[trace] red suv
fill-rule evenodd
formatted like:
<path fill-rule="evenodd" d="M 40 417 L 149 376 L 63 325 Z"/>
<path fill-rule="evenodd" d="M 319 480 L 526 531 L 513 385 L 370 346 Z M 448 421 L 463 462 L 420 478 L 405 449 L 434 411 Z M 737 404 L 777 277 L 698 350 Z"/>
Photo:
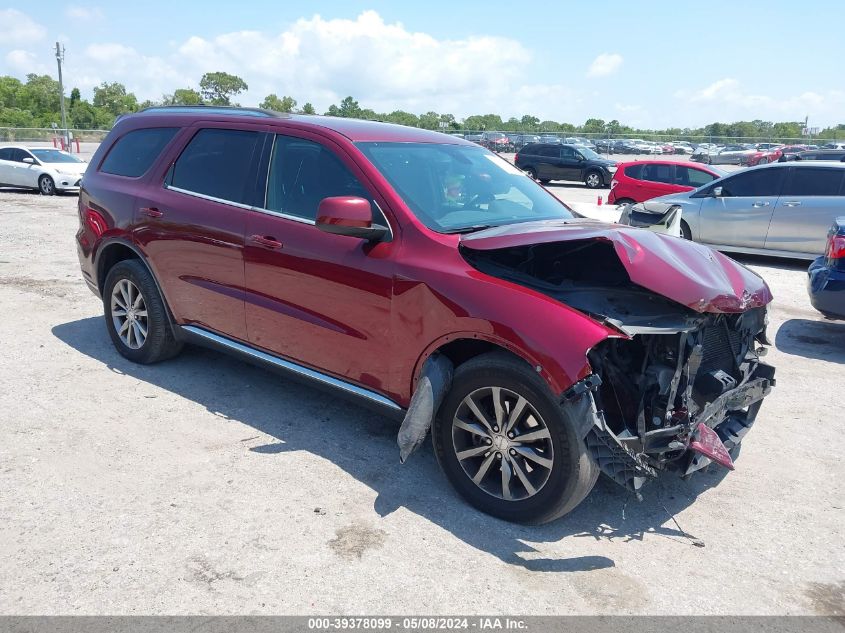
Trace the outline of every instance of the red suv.
<path fill-rule="evenodd" d="M 103 301 L 106 328 L 119 354 L 141 364 L 173 357 L 186 342 L 209 346 L 346 394 L 402 420 L 397 439 L 403 461 L 423 440 L 431 427 L 437 459 L 456 490 L 481 510 L 511 520 L 542 523 L 570 511 L 588 494 L 601 470 L 633 492 L 664 470 L 689 475 L 714 461 L 731 467 L 731 452 L 754 421 L 775 372 L 762 362 L 769 289 L 758 275 L 705 246 L 645 231 L 581 219 L 525 174 L 486 149 L 455 137 L 400 126 L 340 118 L 291 115 L 237 108 L 177 107 L 154 108 L 120 119 L 95 154 L 84 177 L 79 203 L 78 253 L 85 281 Z"/>
<path fill-rule="evenodd" d="M 611 190 L 607 200 L 611 204 L 620 204 L 640 202 L 664 195 L 692 190 L 704 185 L 727 173 L 709 166 L 657 160 L 645 160 L 619 164 L 611 184 Z"/>

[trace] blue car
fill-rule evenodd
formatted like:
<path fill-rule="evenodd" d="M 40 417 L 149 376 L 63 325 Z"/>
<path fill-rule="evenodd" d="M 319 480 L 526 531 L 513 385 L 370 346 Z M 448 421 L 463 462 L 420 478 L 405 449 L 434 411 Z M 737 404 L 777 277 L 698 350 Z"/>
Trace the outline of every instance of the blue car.
<path fill-rule="evenodd" d="M 808 270 L 808 290 L 813 307 L 829 318 L 840 319 L 845 319 L 845 216 L 841 216 L 835 220 L 828 234 L 826 250 L 824 255 L 815 259 Z"/>

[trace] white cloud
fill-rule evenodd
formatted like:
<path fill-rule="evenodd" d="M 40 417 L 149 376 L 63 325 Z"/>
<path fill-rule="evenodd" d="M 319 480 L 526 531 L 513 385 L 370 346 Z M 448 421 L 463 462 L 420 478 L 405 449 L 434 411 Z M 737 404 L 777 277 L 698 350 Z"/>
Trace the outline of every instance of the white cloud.
<path fill-rule="evenodd" d="M 40 66 L 34 53 L 20 49 L 15 49 L 5 54 L 5 61 L 10 67 L 22 73 L 26 73 L 35 72 L 35 68 Z"/>
<path fill-rule="evenodd" d="M 787 120 L 798 121 L 807 116 L 823 125 L 829 124 L 841 118 L 841 113 L 845 106 L 845 92 L 838 90 L 829 90 L 823 93 L 812 91 L 806 91 L 795 94 L 786 94 L 780 93 L 774 96 L 755 93 L 746 89 L 738 79 L 728 77 L 717 80 L 702 88 L 693 90 L 685 89 L 679 90 L 674 93 L 675 98 L 683 102 L 687 107 L 687 115 L 694 114 L 696 120 L 727 121 L 756 119 L 780 121 Z"/>
<path fill-rule="evenodd" d="M 410 31 L 400 23 L 386 23 L 375 11 L 365 11 L 354 19 L 324 19 L 318 15 L 297 21 L 281 32 L 235 31 L 211 37 L 192 36 L 171 44 L 165 52 L 148 55 L 123 43 L 94 42 L 81 51 L 68 52 L 65 75 L 67 84 L 80 87 L 84 94 L 103 81 L 121 81 L 141 99 L 157 99 L 179 87 L 195 86 L 203 73 L 220 70 L 239 75 L 249 84 L 249 91 L 235 98 L 244 105 L 255 105 L 270 93 L 291 95 L 301 103 L 311 101 L 320 112 L 350 94 L 363 106 L 380 112 L 404 109 L 417 113 L 433 110 L 452 113 L 459 117 L 477 113 L 496 112 L 505 118 L 529 113 L 542 118 L 571 119 L 582 100 L 578 94 L 563 84 L 525 82 L 532 62 L 531 53 L 514 39 L 489 36 L 471 36 L 460 39 L 438 39 L 428 34 Z"/>
<path fill-rule="evenodd" d="M 587 70 L 587 77 L 604 77 L 612 74 L 617 71 L 623 62 L 623 58 L 620 54 L 614 53 L 602 53 L 595 58 Z"/>
<path fill-rule="evenodd" d="M 0 43 L 7 45 L 11 45 L 41 40 L 46 35 L 46 29 L 42 26 L 34 21 L 27 15 L 15 9 L 0 9 Z"/>
<path fill-rule="evenodd" d="M 65 10 L 65 14 L 69 19 L 80 22 L 95 22 L 103 19 L 104 15 L 101 9 L 97 7 L 87 7 L 76 5 L 71 5 Z"/>

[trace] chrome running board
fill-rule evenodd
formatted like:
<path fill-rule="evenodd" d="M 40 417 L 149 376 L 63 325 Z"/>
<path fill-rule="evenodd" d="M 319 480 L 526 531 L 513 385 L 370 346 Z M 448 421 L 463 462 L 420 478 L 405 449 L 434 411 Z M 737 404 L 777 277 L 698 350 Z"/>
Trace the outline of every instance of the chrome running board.
<path fill-rule="evenodd" d="M 295 377 L 303 378 L 318 385 L 325 386 L 359 398 L 365 402 L 376 405 L 395 413 L 401 413 L 405 410 L 392 400 L 375 392 L 265 352 L 199 327 L 188 325 L 179 328 L 197 343 L 211 347 L 233 352 L 241 356 L 282 371 Z"/>

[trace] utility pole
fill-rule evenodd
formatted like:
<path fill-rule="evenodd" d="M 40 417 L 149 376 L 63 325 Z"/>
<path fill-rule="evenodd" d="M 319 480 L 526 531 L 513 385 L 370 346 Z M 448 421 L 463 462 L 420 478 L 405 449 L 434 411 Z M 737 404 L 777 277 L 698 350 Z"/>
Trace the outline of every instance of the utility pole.
<path fill-rule="evenodd" d="M 56 42 L 56 49 L 55 53 L 58 67 L 58 79 L 60 86 L 60 96 L 61 118 L 62 133 L 65 140 L 65 144 L 68 149 L 70 149 L 66 119 L 65 105 L 63 84 L 62 67 L 65 51 L 64 47 L 58 42 Z"/>

